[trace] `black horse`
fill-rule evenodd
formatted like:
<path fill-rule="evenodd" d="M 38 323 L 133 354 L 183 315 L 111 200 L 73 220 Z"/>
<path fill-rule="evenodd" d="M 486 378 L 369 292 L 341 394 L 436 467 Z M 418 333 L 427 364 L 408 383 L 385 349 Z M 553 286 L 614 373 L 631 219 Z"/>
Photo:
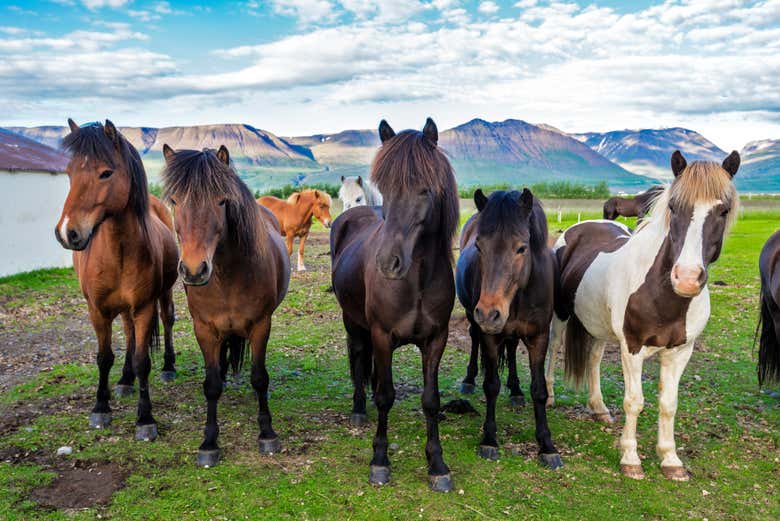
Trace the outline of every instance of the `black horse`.
<path fill-rule="evenodd" d="M 777 231 L 768 239 L 761 252 L 759 260 L 759 266 L 761 278 L 761 311 L 758 336 L 759 346 L 758 376 L 760 385 L 771 382 L 780 382 L 780 231 Z"/>

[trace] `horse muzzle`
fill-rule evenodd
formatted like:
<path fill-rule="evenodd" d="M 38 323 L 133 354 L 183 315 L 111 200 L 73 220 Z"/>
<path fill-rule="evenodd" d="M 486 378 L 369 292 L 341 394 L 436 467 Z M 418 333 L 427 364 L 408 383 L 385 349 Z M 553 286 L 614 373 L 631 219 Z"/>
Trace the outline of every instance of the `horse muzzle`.
<path fill-rule="evenodd" d="M 474 311 L 474 318 L 477 324 L 484 333 L 487 334 L 493 335 L 501 333 L 506 323 L 506 316 L 498 307 L 484 306 L 478 304 Z"/>
<path fill-rule="evenodd" d="M 377 267 L 380 272 L 385 278 L 395 280 L 402 279 L 407 274 L 409 267 L 409 263 L 404 262 L 401 255 L 396 254 L 382 255 L 381 254 L 376 256 Z"/>
<path fill-rule="evenodd" d="M 92 230 L 88 233 L 81 233 L 74 229 L 68 229 L 63 226 L 61 231 L 60 227 L 55 227 L 55 237 L 60 244 L 66 249 L 77 251 L 83 251 L 88 245 L 92 235 Z"/>
<path fill-rule="evenodd" d="M 183 262 L 180 260 L 178 268 L 179 273 L 182 277 L 183 283 L 189 286 L 202 286 L 207 284 L 210 280 L 212 272 L 212 266 L 210 262 L 204 261 L 200 263 L 194 272 Z"/>
<path fill-rule="evenodd" d="M 707 271 L 701 266 L 682 266 L 676 264 L 672 269 L 670 276 L 673 290 L 679 296 L 686 298 L 692 298 L 698 296 L 701 292 L 706 284 L 707 278 Z"/>

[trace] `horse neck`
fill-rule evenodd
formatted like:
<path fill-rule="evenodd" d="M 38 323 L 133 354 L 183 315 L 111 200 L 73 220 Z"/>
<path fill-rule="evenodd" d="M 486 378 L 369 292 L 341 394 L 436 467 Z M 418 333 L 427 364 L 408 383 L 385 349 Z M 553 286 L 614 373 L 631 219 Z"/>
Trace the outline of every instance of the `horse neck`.
<path fill-rule="evenodd" d="M 314 199 L 310 200 L 306 200 L 304 205 L 298 205 L 296 206 L 302 210 L 302 214 L 300 222 L 305 224 L 306 223 L 310 223 L 313 217 L 314 211 Z"/>
<path fill-rule="evenodd" d="M 108 244 L 112 251 L 122 251 L 124 255 L 137 252 L 146 251 L 150 246 L 146 236 L 144 228 L 146 224 L 127 206 L 122 211 L 105 218 L 98 228 L 98 236 L 99 240 L 104 241 Z M 122 246 L 132 246 L 129 248 L 122 248 Z M 147 215 L 147 220 L 150 216 L 151 215 Z"/>

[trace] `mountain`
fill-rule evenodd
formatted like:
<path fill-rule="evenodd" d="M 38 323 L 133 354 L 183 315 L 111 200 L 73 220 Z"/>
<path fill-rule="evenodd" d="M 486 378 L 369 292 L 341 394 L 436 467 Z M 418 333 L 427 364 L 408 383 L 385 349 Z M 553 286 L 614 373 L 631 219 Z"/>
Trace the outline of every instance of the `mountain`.
<path fill-rule="evenodd" d="M 56 149 L 11 131 L 0 128 L 0 170 L 19 171 L 64 172 L 68 162 L 68 157 Z"/>
<path fill-rule="evenodd" d="M 735 179 L 739 190 L 765 192 L 780 192 L 780 140 L 761 140 L 748 143 L 740 152 L 741 160 L 741 167 Z"/>
<path fill-rule="evenodd" d="M 647 129 L 614 131 L 603 133 L 594 133 L 572 134 L 573 137 L 586 144 L 595 151 L 631 172 L 660 180 L 669 180 L 672 175 L 669 164 L 671 155 L 675 150 L 680 150 L 688 161 L 703 160 L 722 161 L 727 154 L 699 133 L 683 128 L 667 128 L 665 129 Z"/>

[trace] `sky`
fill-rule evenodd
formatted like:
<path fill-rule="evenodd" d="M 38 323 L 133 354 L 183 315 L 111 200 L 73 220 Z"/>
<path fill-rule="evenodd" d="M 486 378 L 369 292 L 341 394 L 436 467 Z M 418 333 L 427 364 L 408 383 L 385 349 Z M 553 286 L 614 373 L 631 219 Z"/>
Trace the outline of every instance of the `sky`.
<path fill-rule="evenodd" d="M 724 149 L 740 149 L 748 140 L 780 138 L 780 0 L 639 0 L 635 1 L 511 0 L 256 0 L 201 3 L 151 0 L 46 0 L 0 2 L 0 126 L 64 124 L 69 116 L 79 123 L 109 118 L 119 125 L 165 126 L 222 123 L 247 123 L 285 137 L 376 126 L 385 117 L 395 129 L 422 127 L 427 116 L 432 116 L 442 130 L 478 117 L 494 122 L 510 118 L 551 125 L 568 132 L 680 126 L 697 130 Z"/>

